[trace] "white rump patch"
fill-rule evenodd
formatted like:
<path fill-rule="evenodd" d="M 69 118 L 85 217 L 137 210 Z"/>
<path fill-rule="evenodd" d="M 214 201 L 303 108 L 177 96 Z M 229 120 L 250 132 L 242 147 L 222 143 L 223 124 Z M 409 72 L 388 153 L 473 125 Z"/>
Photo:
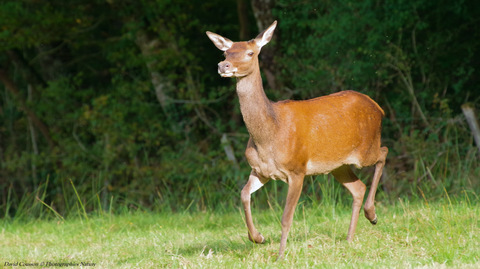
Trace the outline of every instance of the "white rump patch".
<path fill-rule="evenodd" d="M 251 176 L 249 180 L 251 181 L 250 192 L 250 194 L 254 193 L 256 191 L 261 188 L 264 184 L 260 181 L 258 177 L 252 176 Z"/>
<path fill-rule="evenodd" d="M 353 154 L 349 156 L 344 160 L 345 164 L 351 164 L 357 167 L 357 168 L 361 168 L 361 167 L 358 157 Z"/>

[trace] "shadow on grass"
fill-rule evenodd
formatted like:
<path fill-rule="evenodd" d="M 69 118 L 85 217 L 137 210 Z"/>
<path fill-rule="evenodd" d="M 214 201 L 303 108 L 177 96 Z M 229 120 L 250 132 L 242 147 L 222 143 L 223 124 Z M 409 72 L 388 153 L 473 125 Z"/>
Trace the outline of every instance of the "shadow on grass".
<path fill-rule="evenodd" d="M 208 256 L 210 252 L 214 255 L 222 255 L 226 254 L 237 257 L 242 258 L 248 255 L 253 251 L 255 251 L 259 248 L 267 247 L 270 243 L 269 239 L 265 244 L 256 244 L 249 241 L 247 239 L 243 240 L 239 240 L 215 239 L 213 238 L 201 243 L 195 243 L 178 248 L 178 253 L 184 257 Z"/>

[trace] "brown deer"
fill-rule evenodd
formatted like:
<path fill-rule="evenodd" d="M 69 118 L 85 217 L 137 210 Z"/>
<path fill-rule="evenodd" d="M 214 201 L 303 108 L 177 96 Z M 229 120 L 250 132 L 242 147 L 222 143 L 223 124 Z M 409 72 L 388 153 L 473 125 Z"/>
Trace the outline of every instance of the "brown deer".
<path fill-rule="evenodd" d="M 366 95 L 353 91 L 344 91 L 308 100 L 298 101 L 289 100 L 276 102 L 270 101 L 265 94 L 260 73 L 258 56 L 262 47 L 270 41 L 277 23 L 276 21 L 253 40 L 242 42 L 234 42 L 217 34 L 206 31 L 207 35 L 217 48 L 223 51 L 226 59 L 218 64 L 218 73 L 223 77 L 237 77 L 236 89 L 239 99 L 241 112 L 250 136 L 245 154 L 252 170 L 248 180 L 241 193 L 249 239 L 257 243 L 265 243 L 264 237 L 258 232 L 253 223 L 250 206 L 250 196 L 271 179 L 284 181 L 289 185 L 285 208 L 281 221 L 282 231 L 279 253 L 279 258 L 283 258 L 287 239 L 296 206 L 300 196 L 305 175 L 312 175 L 332 173 L 336 180 L 348 189 L 353 197 L 353 207 L 351 220 L 347 236 L 347 241 L 352 241 L 366 190 L 365 184 L 356 177 L 351 168 L 351 164 L 358 168 L 375 165 L 375 171 L 370 191 L 364 207 L 365 216 L 373 224 L 377 223 L 374 203 L 377 186 L 382 173 L 388 151 L 387 147 L 381 147 L 381 123 L 384 112 L 378 104 Z"/>

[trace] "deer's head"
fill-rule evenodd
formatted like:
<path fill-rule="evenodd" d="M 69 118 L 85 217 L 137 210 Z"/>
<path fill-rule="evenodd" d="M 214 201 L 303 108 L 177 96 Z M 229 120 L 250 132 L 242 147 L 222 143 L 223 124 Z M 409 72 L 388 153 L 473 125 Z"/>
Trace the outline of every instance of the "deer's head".
<path fill-rule="evenodd" d="M 223 77 L 244 77 L 258 70 L 258 56 L 262 47 L 268 43 L 271 39 L 277 23 L 275 20 L 270 26 L 256 37 L 256 38 L 249 41 L 239 42 L 234 42 L 229 39 L 208 31 L 206 33 L 207 35 L 217 48 L 224 51 L 225 60 L 218 64 L 218 73 Z"/>

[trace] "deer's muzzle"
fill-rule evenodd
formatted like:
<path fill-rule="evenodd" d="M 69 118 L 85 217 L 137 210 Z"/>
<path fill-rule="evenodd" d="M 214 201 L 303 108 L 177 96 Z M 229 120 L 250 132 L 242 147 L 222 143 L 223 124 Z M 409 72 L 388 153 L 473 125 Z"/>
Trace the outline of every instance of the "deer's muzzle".
<path fill-rule="evenodd" d="M 227 61 L 223 61 L 218 64 L 218 73 L 223 77 L 232 77 L 237 70 L 238 69 L 233 67 L 232 63 L 231 63 Z"/>

